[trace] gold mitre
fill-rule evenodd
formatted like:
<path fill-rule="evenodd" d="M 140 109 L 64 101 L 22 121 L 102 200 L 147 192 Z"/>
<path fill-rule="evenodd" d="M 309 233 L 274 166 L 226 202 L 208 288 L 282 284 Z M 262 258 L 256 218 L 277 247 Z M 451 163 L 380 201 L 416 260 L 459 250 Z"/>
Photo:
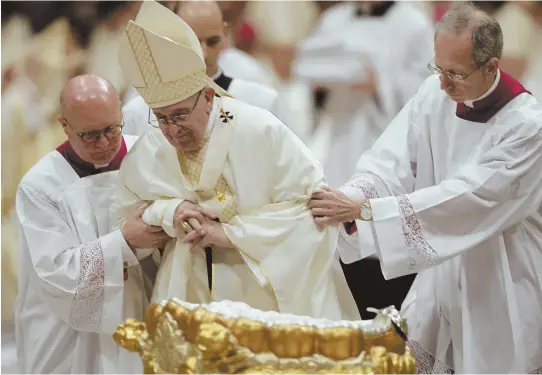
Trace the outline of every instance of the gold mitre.
<path fill-rule="evenodd" d="M 206 74 L 206 66 L 200 42 L 190 27 L 173 12 L 154 1 L 143 1 L 135 21 L 130 21 L 126 28 L 120 47 L 120 64 L 132 84 L 143 98 L 150 108 L 158 108 L 168 106 L 182 101 L 192 96 L 207 86 L 211 87 L 221 96 L 231 96 L 217 85 Z"/>

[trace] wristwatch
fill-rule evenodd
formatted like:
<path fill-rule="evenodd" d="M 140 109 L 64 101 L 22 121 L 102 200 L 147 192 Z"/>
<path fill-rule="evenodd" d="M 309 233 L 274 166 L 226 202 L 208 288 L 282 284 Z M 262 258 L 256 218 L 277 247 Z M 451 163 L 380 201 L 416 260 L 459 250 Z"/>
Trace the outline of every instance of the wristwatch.
<path fill-rule="evenodd" d="M 359 219 L 363 221 L 371 221 L 373 220 L 373 216 L 372 209 L 370 204 L 370 200 L 365 199 L 360 202 L 360 214 Z"/>

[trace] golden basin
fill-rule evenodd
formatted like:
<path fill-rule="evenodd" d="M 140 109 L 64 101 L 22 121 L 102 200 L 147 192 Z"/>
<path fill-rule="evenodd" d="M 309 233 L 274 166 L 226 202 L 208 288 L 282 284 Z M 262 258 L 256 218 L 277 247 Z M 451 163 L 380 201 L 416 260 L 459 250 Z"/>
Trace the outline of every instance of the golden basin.
<path fill-rule="evenodd" d="M 158 304 L 153 304 L 149 308 L 144 322 L 129 319 L 118 327 L 112 338 L 122 347 L 132 352 L 137 352 L 143 360 L 145 374 L 201 374 L 205 373 L 242 374 L 327 374 L 407 374 L 416 372 L 415 362 L 404 340 L 406 336 L 406 324 L 394 307 L 381 310 L 373 310 L 376 314 L 375 319 L 362 321 L 333 321 L 257 310 L 239 302 L 224 301 L 203 305 L 195 305 L 174 299 Z"/>

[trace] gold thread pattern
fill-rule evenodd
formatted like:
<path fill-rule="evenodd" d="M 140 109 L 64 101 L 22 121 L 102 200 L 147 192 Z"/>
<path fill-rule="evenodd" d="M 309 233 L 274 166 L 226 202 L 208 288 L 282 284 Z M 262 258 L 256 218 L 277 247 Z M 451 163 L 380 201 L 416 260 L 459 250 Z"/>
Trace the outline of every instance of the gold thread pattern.
<path fill-rule="evenodd" d="M 177 99 L 181 101 L 203 89 L 207 83 L 207 78 L 205 68 L 190 73 L 170 81 L 162 81 L 158 69 L 146 38 L 144 29 L 133 23 L 129 23 L 125 31 L 138 65 L 141 74 L 145 83 L 145 87 L 134 87 L 149 105 L 150 104 Z"/>
<path fill-rule="evenodd" d="M 198 186 L 201 174 L 203 164 L 209 143 L 211 137 L 206 137 L 198 150 L 191 152 L 178 152 L 178 158 L 181 168 L 183 174 L 194 187 Z M 221 208 L 221 223 L 228 223 L 233 217 L 237 215 L 237 210 L 234 193 L 222 174 L 218 180 L 213 190 Z M 271 292 L 278 311 L 280 311 L 280 306 L 276 294 L 268 277 L 259 261 L 251 256 L 240 248 L 230 237 L 226 229 L 223 229 L 226 235 L 239 252 L 256 263 L 257 263 L 267 282 L 267 285 Z M 233 127 L 231 121 L 233 117 L 229 112 L 225 112 L 223 108 L 220 108 L 221 118 L 224 123 L 224 117 L 226 122 L 229 126 Z M 213 266 L 211 298 L 214 299 L 214 287 L 215 283 L 214 276 L 214 263 Z M 204 193 L 197 188 L 194 193 L 199 194 Z"/>

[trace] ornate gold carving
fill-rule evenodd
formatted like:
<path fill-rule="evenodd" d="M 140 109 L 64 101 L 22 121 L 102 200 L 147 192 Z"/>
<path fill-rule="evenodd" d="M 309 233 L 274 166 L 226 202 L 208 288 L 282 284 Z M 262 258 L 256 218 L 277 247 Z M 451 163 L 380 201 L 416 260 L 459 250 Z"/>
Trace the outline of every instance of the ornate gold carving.
<path fill-rule="evenodd" d="M 290 316 L 276 313 L 272 316 L 244 306 L 252 312 L 260 313 L 265 319 L 248 318 L 234 312 L 230 313 L 227 305 L 218 305 L 220 313 L 216 312 L 216 305 L 187 305 L 171 300 L 163 305 L 150 305 L 144 323 L 131 319 L 120 325 L 112 338 L 121 346 L 130 351 L 139 353 L 144 364 L 144 372 L 150 374 L 168 373 L 181 374 L 213 373 L 236 374 L 302 374 L 306 373 L 365 374 L 384 374 L 389 373 L 404 374 L 416 372 L 415 362 L 396 327 L 401 327 L 404 322 L 395 309 L 380 310 L 372 321 L 352 322 L 328 322 L 324 324 L 319 321 L 309 322 L 301 316 L 298 322 Z M 397 321 L 393 326 L 391 317 Z"/>

